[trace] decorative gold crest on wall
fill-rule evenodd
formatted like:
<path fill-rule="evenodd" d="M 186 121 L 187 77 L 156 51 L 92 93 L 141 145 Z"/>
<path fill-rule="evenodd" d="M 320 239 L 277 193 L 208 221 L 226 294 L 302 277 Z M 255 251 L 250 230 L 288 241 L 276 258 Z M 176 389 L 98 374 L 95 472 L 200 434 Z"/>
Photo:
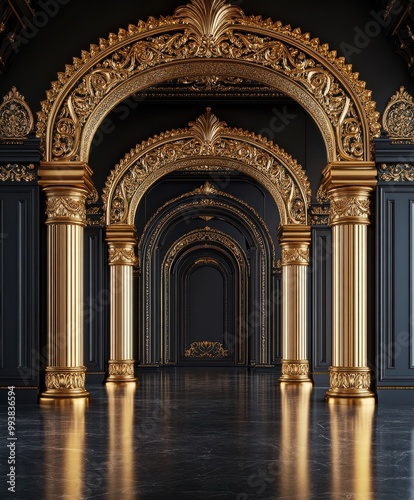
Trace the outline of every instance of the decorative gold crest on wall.
<path fill-rule="evenodd" d="M 3 97 L 3 102 L 0 106 L 0 139 L 7 141 L 12 141 L 26 139 L 33 128 L 34 122 L 32 113 L 28 105 L 25 100 L 24 96 L 20 94 L 14 86 L 13 86 L 10 92 Z"/>
<path fill-rule="evenodd" d="M 389 137 L 393 141 L 405 141 L 414 142 L 414 106 L 413 97 L 406 91 L 404 87 L 400 87 L 400 89 L 392 96 L 385 109 L 383 116 L 383 127 Z"/>

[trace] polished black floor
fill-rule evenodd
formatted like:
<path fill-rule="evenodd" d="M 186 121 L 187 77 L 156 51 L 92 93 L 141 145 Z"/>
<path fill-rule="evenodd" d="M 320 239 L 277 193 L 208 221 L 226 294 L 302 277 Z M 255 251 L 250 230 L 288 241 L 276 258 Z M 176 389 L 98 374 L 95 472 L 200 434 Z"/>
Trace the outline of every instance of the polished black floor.
<path fill-rule="evenodd" d="M 130 384 L 89 387 L 92 396 L 87 406 L 81 403 L 62 406 L 17 405 L 16 494 L 7 492 L 6 407 L 1 407 L 2 442 L 1 455 L 2 480 L 0 498 L 35 499 L 155 499 L 232 499 L 236 500 L 271 499 L 336 499 L 341 500 L 390 499 L 399 500 L 414 499 L 414 406 L 363 406 L 329 405 L 324 400 L 324 390 L 303 386 L 280 386 L 274 374 L 224 369 L 177 369 L 158 373 L 142 373 L 137 388 Z"/>

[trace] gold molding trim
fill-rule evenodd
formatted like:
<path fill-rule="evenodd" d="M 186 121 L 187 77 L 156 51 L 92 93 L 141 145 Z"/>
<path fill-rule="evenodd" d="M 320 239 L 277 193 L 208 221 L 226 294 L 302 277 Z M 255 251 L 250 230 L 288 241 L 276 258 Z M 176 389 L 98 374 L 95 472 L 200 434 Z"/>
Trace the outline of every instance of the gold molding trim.
<path fill-rule="evenodd" d="M 382 172 L 380 175 L 380 180 L 387 182 L 403 182 L 407 181 L 411 182 L 414 181 L 414 165 L 406 163 L 399 163 L 394 165 L 381 164 L 380 170 L 381 168 Z"/>
<path fill-rule="evenodd" d="M 372 397 L 374 396 L 370 389 L 371 382 L 370 375 L 370 369 L 367 367 L 330 367 L 329 371 L 330 377 L 330 388 L 327 393 L 327 397 L 360 398 Z"/>
<path fill-rule="evenodd" d="M 300 381 L 308 382 L 312 380 L 309 377 L 309 360 L 282 360 L 282 375 L 279 380 L 282 382 L 302 382 Z"/>
<path fill-rule="evenodd" d="M 200 161 L 204 164 L 214 160 L 216 166 L 224 159 L 227 167 L 230 159 L 234 169 L 248 173 L 269 189 L 279 209 L 282 223 L 305 224 L 307 220 L 307 211 L 311 198 L 311 189 L 305 171 L 290 155 L 276 145 L 250 132 L 228 127 L 226 123 L 221 121 L 207 108 L 205 113 L 189 124 L 188 128 L 165 132 L 139 144 L 124 157 L 107 178 L 102 197 L 106 212 L 107 224 L 134 223 L 135 213 L 139 202 L 144 193 L 155 181 L 171 171 L 188 167 L 187 162 Z"/>
<path fill-rule="evenodd" d="M 13 86 L 10 92 L 3 97 L 3 102 L 0 106 L 0 139 L 6 141 L 17 141 L 26 139 L 29 134 L 32 130 L 34 125 L 33 115 L 30 108 L 26 102 L 24 96 L 20 94 L 14 86 Z"/>
<path fill-rule="evenodd" d="M 223 345 L 220 342 L 202 341 L 191 343 L 189 348 L 185 350 L 184 357 L 199 358 L 220 358 L 227 357 L 230 355 L 228 350 L 225 349 Z"/>
<path fill-rule="evenodd" d="M 101 119 L 102 99 L 109 106 L 104 115 L 123 97 L 119 89 L 129 86 L 128 95 L 134 90 L 133 79 L 145 70 L 159 66 L 168 72 L 175 62 L 181 61 L 187 64 L 195 60 L 224 58 L 271 69 L 301 88 L 301 96 L 295 96 L 308 111 L 323 114 L 333 128 L 325 142 L 336 142 L 338 158 L 346 159 L 369 159 L 371 139 L 379 134 L 378 114 L 370 92 L 348 64 L 325 44 L 296 28 L 256 16 L 245 16 L 242 10 L 221 0 L 193 0 L 188 5 L 176 9 L 174 15 L 138 23 L 100 40 L 98 45 L 93 44 L 61 72 L 49 91 L 39 114 L 37 133 L 41 138 L 47 159 L 80 159 L 81 141 L 88 142 Z M 217 68 L 210 67 L 203 76 L 217 73 Z M 253 67 L 250 76 L 255 73 Z"/>
<path fill-rule="evenodd" d="M 392 142 L 412 143 L 414 140 L 414 105 L 413 98 L 402 85 L 399 90 L 391 97 L 384 111 L 382 121 L 383 127 Z"/>
<path fill-rule="evenodd" d="M 22 181 L 29 182 L 36 180 L 37 177 L 36 172 L 36 167 L 34 164 L 22 165 L 15 163 L 14 164 L 0 165 L 0 181 L 5 182 L 18 182 Z"/>
<path fill-rule="evenodd" d="M 108 376 L 105 382 L 136 382 L 134 371 L 134 360 L 124 360 L 120 361 L 116 360 L 110 360 L 108 363 Z"/>

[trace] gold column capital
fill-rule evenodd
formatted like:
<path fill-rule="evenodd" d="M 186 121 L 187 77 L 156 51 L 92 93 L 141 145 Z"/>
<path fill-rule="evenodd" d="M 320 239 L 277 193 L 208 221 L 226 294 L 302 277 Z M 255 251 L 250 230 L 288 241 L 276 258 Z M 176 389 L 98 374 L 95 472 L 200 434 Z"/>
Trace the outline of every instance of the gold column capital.
<path fill-rule="evenodd" d="M 279 228 L 279 238 L 282 254 L 282 266 L 291 265 L 309 265 L 309 248 L 311 241 L 311 230 L 310 226 L 304 225 L 286 225 Z"/>
<path fill-rule="evenodd" d="M 343 187 L 353 187 L 357 186 L 362 187 L 369 188 L 370 191 L 375 188 L 377 181 L 377 170 L 374 162 L 363 161 L 351 162 L 341 161 L 343 162 L 332 162 L 328 164 L 322 172 L 323 178 L 321 186 L 323 191 L 329 195 L 329 192 L 333 189 Z"/>
<path fill-rule="evenodd" d="M 137 240 L 137 235 L 135 226 L 121 224 L 119 225 L 107 226 L 106 238 L 109 248 L 109 265 L 125 265 L 134 266 L 137 261 L 135 254 L 135 247 Z"/>
<path fill-rule="evenodd" d="M 88 194 L 93 192 L 92 170 L 86 162 L 58 162 L 40 162 L 40 167 L 38 172 L 39 178 L 38 184 L 44 189 L 55 187 L 71 187 L 85 190 L 87 195 Z"/>
<path fill-rule="evenodd" d="M 123 224 L 115 224 L 113 225 L 109 225 L 106 229 L 106 240 L 109 244 L 114 243 L 124 243 L 137 244 L 137 234 L 136 227 L 131 225 Z"/>

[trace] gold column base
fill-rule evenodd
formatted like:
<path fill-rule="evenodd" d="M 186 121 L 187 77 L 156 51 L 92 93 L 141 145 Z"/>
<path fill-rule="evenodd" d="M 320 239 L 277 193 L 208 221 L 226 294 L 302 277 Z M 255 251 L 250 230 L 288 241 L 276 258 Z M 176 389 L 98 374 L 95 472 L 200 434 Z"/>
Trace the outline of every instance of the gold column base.
<path fill-rule="evenodd" d="M 279 379 L 280 382 L 291 382 L 295 383 L 304 382 L 311 382 L 311 379 L 309 377 L 309 364 L 308 360 L 282 360 L 282 375 Z"/>
<path fill-rule="evenodd" d="M 45 383 L 46 389 L 40 396 L 40 401 L 45 400 L 64 398 L 87 398 L 90 396 L 89 392 L 85 390 L 85 383 L 86 367 L 81 366 L 79 367 L 47 367 L 45 371 Z"/>
<path fill-rule="evenodd" d="M 367 367 L 330 367 L 330 389 L 326 394 L 326 398 L 375 398 L 374 394 L 370 391 L 370 369 Z"/>
<path fill-rule="evenodd" d="M 108 368 L 108 376 L 105 382 L 136 382 L 137 380 L 134 375 L 134 360 L 110 360 Z"/>

